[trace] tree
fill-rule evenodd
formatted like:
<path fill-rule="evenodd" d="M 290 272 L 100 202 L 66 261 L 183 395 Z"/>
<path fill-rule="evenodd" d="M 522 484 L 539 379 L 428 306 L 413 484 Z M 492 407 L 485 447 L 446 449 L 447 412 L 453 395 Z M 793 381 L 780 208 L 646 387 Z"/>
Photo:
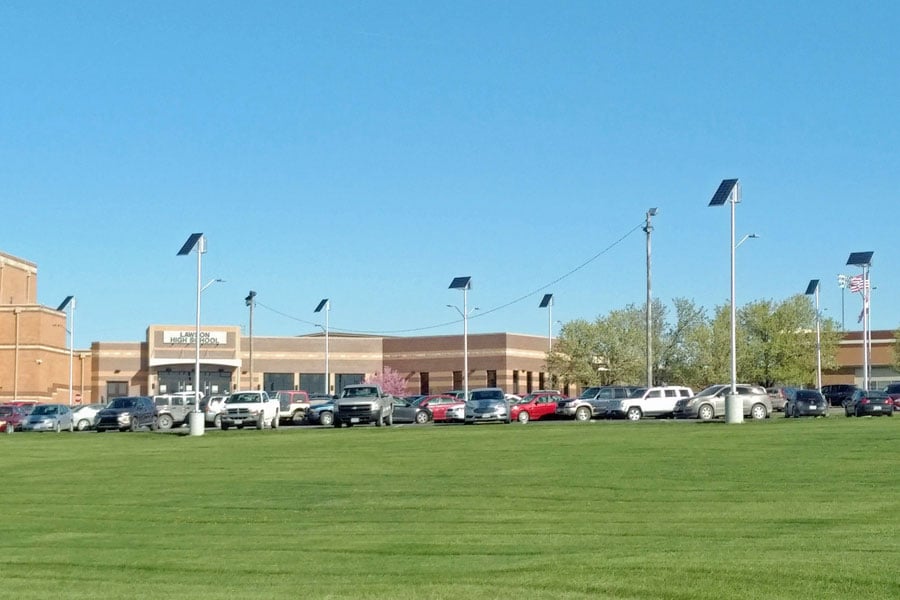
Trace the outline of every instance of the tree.
<path fill-rule="evenodd" d="M 580 318 L 563 325 L 557 340 L 548 358 L 548 370 L 558 378 L 563 385 L 575 384 L 581 387 L 585 387 L 599 383 L 598 377 L 596 351 L 596 334 L 594 325 Z"/>
<path fill-rule="evenodd" d="M 379 385 L 383 392 L 396 396 L 403 396 L 407 395 L 407 380 L 397 371 L 386 365 L 382 371 L 374 373 L 373 375 L 365 377 L 364 383 L 368 384 Z"/>

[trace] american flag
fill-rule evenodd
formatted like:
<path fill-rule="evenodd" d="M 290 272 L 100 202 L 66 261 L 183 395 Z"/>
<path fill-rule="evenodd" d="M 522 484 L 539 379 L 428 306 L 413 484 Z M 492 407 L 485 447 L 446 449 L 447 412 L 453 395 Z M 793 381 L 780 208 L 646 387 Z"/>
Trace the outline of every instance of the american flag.
<path fill-rule="evenodd" d="M 850 277 L 849 282 L 849 291 L 852 293 L 856 293 L 862 291 L 865 286 L 868 282 L 864 282 L 864 279 L 862 275 L 858 275 Z"/>

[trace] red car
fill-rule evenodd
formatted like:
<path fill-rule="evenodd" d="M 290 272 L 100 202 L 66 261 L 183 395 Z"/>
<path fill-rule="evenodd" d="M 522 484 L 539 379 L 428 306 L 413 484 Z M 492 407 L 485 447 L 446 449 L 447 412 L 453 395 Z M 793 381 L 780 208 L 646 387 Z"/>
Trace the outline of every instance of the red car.
<path fill-rule="evenodd" d="M 22 430 L 22 423 L 28 416 L 34 408 L 35 403 L 25 403 L 17 402 L 0 405 L 0 422 L 4 422 L 3 430 L 10 426 L 15 430 Z"/>
<path fill-rule="evenodd" d="M 538 392 L 527 395 L 518 402 L 514 404 L 510 407 L 510 415 L 511 419 L 517 420 L 521 423 L 526 423 L 530 420 L 537 420 L 549 416 L 554 416 L 558 402 L 568 399 L 558 393 L 548 392 Z"/>
<path fill-rule="evenodd" d="M 453 407 L 463 407 L 466 403 L 453 396 L 444 394 L 438 395 L 430 395 L 426 396 L 419 401 L 418 405 L 424 408 L 429 408 L 432 413 L 434 422 L 442 422 L 447 420 L 447 410 Z"/>

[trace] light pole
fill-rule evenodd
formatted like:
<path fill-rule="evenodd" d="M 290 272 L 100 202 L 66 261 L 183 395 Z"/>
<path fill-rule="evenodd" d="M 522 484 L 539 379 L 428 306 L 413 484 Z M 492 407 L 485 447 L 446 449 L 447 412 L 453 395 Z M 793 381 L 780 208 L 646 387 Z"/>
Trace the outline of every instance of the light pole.
<path fill-rule="evenodd" d="M 202 436 L 204 432 L 205 420 L 199 407 L 200 373 L 200 328 L 201 306 L 201 293 L 203 288 L 201 284 L 202 262 L 202 254 L 206 252 L 206 240 L 203 233 L 193 233 L 187 240 L 177 254 L 179 256 L 187 255 L 196 249 L 197 257 L 196 317 L 195 344 L 195 362 L 194 385 L 195 407 L 189 418 L 191 436 Z"/>
<path fill-rule="evenodd" d="M 730 268 L 731 272 L 730 325 L 730 358 L 731 362 L 730 369 L 730 390 L 726 398 L 726 423 L 743 423 L 743 410 L 736 393 L 736 317 L 735 294 L 735 251 L 737 246 L 735 242 L 735 206 L 740 200 L 740 188 L 738 179 L 727 179 L 722 181 L 710 202 L 708 206 L 719 206 L 729 202 L 731 206 Z"/>
<path fill-rule="evenodd" d="M 651 218 L 657 214 L 658 210 L 654 207 L 649 209 L 646 214 L 646 226 L 643 228 L 646 234 L 646 321 L 646 348 L 647 388 L 652 387 L 653 383 L 652 348 L 652 303 L 651 280 L 651 237 L 652 229 Z"/>
<path fill-rule="evenodd" d="M 464 327 L 463 346 L 463 356 L 464 360 L 463 371 L 463 378 L 465 401 L 469 399 L 468 395 L 469 391 L 468 378 L 468 317 L 469 313 L 467 303 L 467 293 L 471 286 L 471 276 L 464 276 L 460 277 L 455 277 L 452 281 L 448 289 L 458 289 L 463 291 L 463 310 L 461 311 L 455 305 L 446 305 L 455 309 L 460 313 L 463 318 Z"/>
<path fill-rule="evenodd" d="M 846 264 L 863 268 L 862 295 L 863 299 L 863 390 L 869 390 L 869 360 L 870 352 L 869 311 L 870 293 L 869 270 L 874 252 L 870 251 L 863 252 L 854 252 L 850 254 Z"/>
<path fill-rule="evenodd" d="M 816 344 L 816 374 L 817 390 L 821 392 L 822 384 L 821 353 L 820 326 L 819 291 L 819 280 L 815 279 L 810 281 L 805 293 L 807 295 L 814 295 L 815 303 Z"/>
<path fill-rule="evenodd" d="M 848 276 L 840 273 L 837 277 L 839 286 L 841 290 L 841 332 L 845 331 L 845 314 L 844 310 L 845 292 L 848 282 Z"/>
<path fill-rule="evenodd" d="M 545 294 L 542 299 L 539 305 L 539 308 L 548 308 L 548 356 L 552 349 L 552 316 L 553 294 Z"/>
<path fill-rule="evenodd" d="M 69 396 L 68 400 L 69 406 L 73 406 L 73 372 L 74 338 L 74 311 L 76 304 L 75 297 L 70 295 L 66 297 L 56 310 L 60 311 L 64 311 L 68 305 L 69 309 L 69 326 L 66 330 L 69 335 Z"/>
<path fill-rule="evenodd" d="M 325 338 L 325 394 L 331 395 L 330 375 L 329 366 L 329 324 L 330 302 L 331 301 L 327 298 L 321 300 L 313 312 L 318 313 L 324 310 L 325 312 L 325 325 L 323 329 Z"/>
<path fill-rule="evenodd" d="M 256 291 L 250 290 L 247 297 L 245 297 L 245 303 L 249 308 L 249 376 L 250 384 L 249 389 L 254 390 L 254 373 L 253 350 L 253 320 L 255 303 Z"/>

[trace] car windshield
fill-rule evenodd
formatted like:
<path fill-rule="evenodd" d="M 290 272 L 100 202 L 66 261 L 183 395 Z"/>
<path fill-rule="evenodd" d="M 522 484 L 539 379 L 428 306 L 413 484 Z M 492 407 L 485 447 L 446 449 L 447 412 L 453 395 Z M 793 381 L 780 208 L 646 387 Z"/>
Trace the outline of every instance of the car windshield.
<path fill-rule="evenodd" d="M 135 398 L 123 397 L 121 398 L 116 398 L 110 401 L 107 408 L 119 409 L 124 408 L 132 408 L 135 404 Z"/>
<path fill-rule="evenodd" d="M 249 403 L 261 403 L 261 394 L 255 393 L 240 393 L 238 394 L 234 394 L 228 397 L 225 402 L 226 404 Z"/>
<path fill-rule="evenodd" d="M 872 400 L 875 399 L 886 399 L 889 397 L 886 393 L 878 391 L 870 391 L 862 393 L 862 397 Z"/>
<path fill-rule="evenodd" d="M 14 408 L 10 406 L 0 406 L 0 417 L 4 417 L 13 415 L 14 409 Z"/>
<path fill-rule="evenodd" d="M 377 395 L 377 388 L 373 387 L 361 387 L 359 388 L 345 388 L 343 392 L 343 397 L 354 397 L 373 396 Z"/>
<path fill-rule="evenodd" d="M 31 414 L 34 415 L 52 415 L 57 414 L 58 410 L 56 406 L 48 405 L 42 405 L 35 407 Z"/>
<path fill-rule="evenodd" d="M 581 399 L 590 398 L 594 398 L 601 388 L 597 387 L 592 387 L 584 390 L 579 397 Z"/>
<path fill-rule="evenodd" d="M 503 392 L 499 390 L 477 390 L 470 393 L 470 400 L 475 401 L 490 400 L 499 401 L 503 402 L 504 398 Z"/>

